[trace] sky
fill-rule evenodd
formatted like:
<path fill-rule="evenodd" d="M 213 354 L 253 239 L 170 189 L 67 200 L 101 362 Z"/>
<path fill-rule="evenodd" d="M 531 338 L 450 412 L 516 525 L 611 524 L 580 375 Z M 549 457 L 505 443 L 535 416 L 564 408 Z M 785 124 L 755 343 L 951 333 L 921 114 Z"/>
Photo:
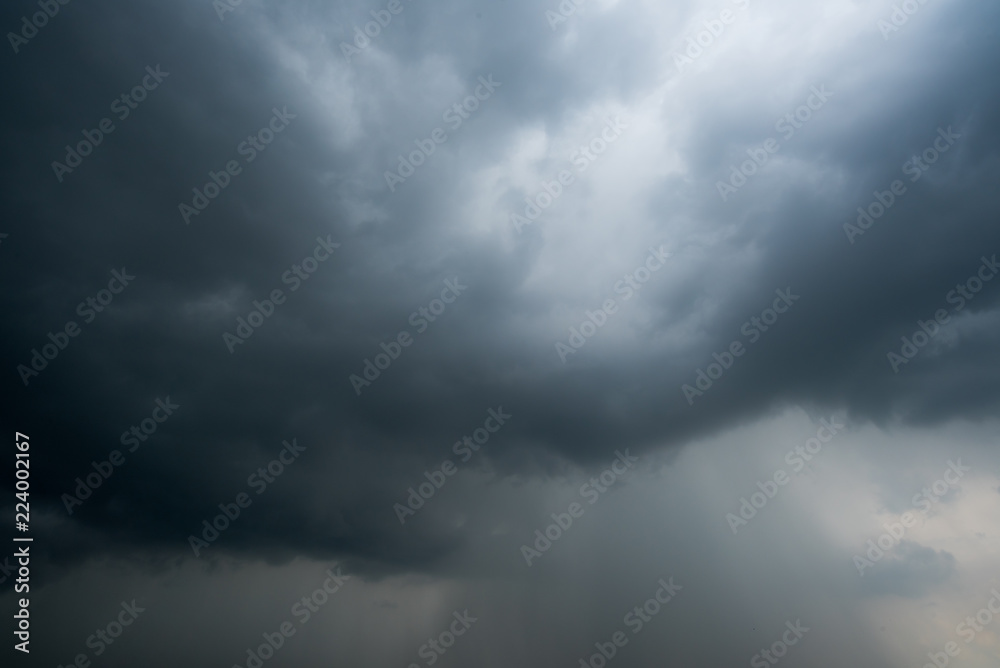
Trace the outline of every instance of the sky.
<path fill-rule="evenodd" d="M 958 0 L 581 0 L 529 2 L 251 0 L 97 3 L 16 0 L 0 9 L 6 39 L 0 244 L 4 404 L 3 519 L 11 542 L 0 554 L 5 666 L 317 668 L 328 666 L 766 666 L 995 667 L 1000 659 L 1000 374 L 1000 227 L 999 5 Z"/>

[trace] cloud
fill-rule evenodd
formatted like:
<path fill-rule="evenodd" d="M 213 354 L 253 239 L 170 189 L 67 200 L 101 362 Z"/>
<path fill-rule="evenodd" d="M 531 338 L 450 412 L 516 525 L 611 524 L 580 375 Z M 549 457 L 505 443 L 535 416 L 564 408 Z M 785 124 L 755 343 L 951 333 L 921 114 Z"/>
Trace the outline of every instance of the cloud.
<path fill-rule="evenodd" d="M 829 537 L 800 517 L 793 543 L 816 565 L 829 557 L 796 543 L 813 534 L 839 556 L 861 544 L 865 519 L 906 502 L 922 481 L 896 464 L 907 452 L 924 451 L 935 467 L 952 455 L 938 436 L 993 423 L 998 398 L 996 324 L 1000 285 L 979 271 L 999 252 L 997 178 L 996 8 L 946 2 L 925 5 L 887 33 L 894 9 L 885 3 L 586 2 L 552 26 L 559 3 L 401 3 L 397 14 L 386 3 L 246 2 L 220 15 L 212 2 L 63 7 L 3 64 L 14 102 L 5 111 L 5 236 L 0 247 L 6 408 L 0 422 L 38 442 L 32 489 L 39 579 L 52 587 L 110 557 L 173 573 L 193 562 L 267 564 L 293 580 L 299 568 L 335 560 L 375 583 L 418 573 L 479 594 L 483 620 L 472 632 L 486 635 L 494 595 L 498 614 L 541 602 L 541 591 L 605 612 L 550 642 L 535 636 L 509 653 L 522 661 L 575 661 L 650 592 L 657 567 L 595 587 L 589 602 L 557 577 L 594 578 L 657 526 L 688 536 L 674 562 L 697 594 L 690 605 L 705 615 L 728 600 L 710 584 L 710 566 L 773 583 L 787 537 L 765 512 L 747 528 L 767 536 L 753 557 L 729 557 L 731 488 L 752 490 L 754 481 L 722 462 L 707 492 L 686 488 L 673 472 L 722 437 L 781 443 L 778 456 L 813 435 L 796 420 L 840 415 L 874 445 L 851 461 L 868 475 L 848 520 L 828 518 Z M 529 573 L 519 570 L 517 547 L 626 448 L 693 495 L 666 495 L 670 503 L 720 510 L 701 523 L 643 503 L 658 482 L 628 482 L 603 500 Z M 894 596 L 923 601 L 959 576 L 972 551 L 914 539 L 860 587 L 848 577 L 842 609 Z M 446 461 L 498 406 L 513 417 L 402 527 L 393 507 Z M 196 559 L 188 541 L 242 491 L 255 501 Z M 308 449 L 258 497 L 248 480 L 292 438 Z M 721 616 L 740 625 L 767 591 L 732 579 L 740 593 Z M 757 636 L 737 634 L 741 642 L 711 650 L 713 659 L 749 661 Z M 607 303 L 616 306 L 572 354 L 559 352 Z M 768 476 L 781 464 L 734 447 L 725 452 Z M 416 615 L 422 607 L 397 602 L 393 585 L 369 608 Z M 827 596 L 840 576 L 813 582 L 799 569 L 792 578 L 804 591 Z M 141 426 L 167 397 L 180 407 L 151 434 Z M 99 480 L 70 515 L 65 501 L 95 472 Z M 942 308 L 949 317 L 923 346 L 912 343 Z M 645 282 L 639 276 L 652 248 L 670 254 Z M 0 18 L 15 33 L 32 6 L 11 7 Z M 858 653 L 876 652 L 871 629 L 857 621 Z M 421 641 L 407 636 L 390 660 L 411 661 Z M 719 189 L 750 160 L 745 182 L 723 199 Z M 766 620 L 777 631 L 790 614 L 775 600 Z M 135 275 L 120 294 L 109 287 L 112 271 Z M 468 287 L 445 307 L 441 291 L 450 281 Z M 846 463 L 811 466 L 849 480 Z M 513 224 L 533 206 L 540 210 L 529 225 Z M 129 451 L 133 426 L 149 438 Z M 374 20 L 366 47 L 353 41 Z M 854 231 L 861 207 L 873 221 Z M 649 555 L 674 548 L 653 540 Z M 509 596 L 491 578 L 509 578 Z"/>

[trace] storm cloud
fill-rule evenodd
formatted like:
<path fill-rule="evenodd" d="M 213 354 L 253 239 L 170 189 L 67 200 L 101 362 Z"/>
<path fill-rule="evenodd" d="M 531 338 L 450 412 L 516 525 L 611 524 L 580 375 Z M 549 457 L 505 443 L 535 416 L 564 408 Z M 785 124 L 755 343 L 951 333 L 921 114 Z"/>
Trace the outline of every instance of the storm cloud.
<path fill-rule="evenodd" d="M 1000 170 L 999 7 L 967 2 L 573 1 L 541 3 L 242 1 L 106 4 L 41 2 L 5 5 L 7 90 L 1 254 L 6 431 L 30 436 L 32 654 L 10 650 L 15 665 L 70 665 L 80 653 L 100 665 L 246 665 L 266 635 L 293 628 L 263 665 L 722 665 L 933 665 L 935 652 L 971 668 L 996 664 L 1000 640 L 991 623 L 956 628 L 988 603 L 997 579 L 997 436 Z M 145 608 L 113 643 L 87 638 L 114 621 L 125 603 Z M 12 449 L 2 482 L 8 518 L 17 503 Z M 0 597 L 16 609 L 15 569 L 4 561 Z"/>

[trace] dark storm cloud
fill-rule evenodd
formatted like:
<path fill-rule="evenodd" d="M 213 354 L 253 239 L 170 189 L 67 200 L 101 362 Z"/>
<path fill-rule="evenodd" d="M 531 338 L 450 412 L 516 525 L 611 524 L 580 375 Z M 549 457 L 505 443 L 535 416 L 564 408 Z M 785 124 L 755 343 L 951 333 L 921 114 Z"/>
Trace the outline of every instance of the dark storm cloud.
<path fill-rule="evenodd" d="M 514 416 L 484 454 L 504 474 L 560 472 L 562 457 L 597 466 L 616 448 L 677 445 L 790 404 L 842 410 L 879 423 L 897 415 L 923 421 L 982 416 L 996 408 L 995 337 L 973 329 L 943 355 L 922 355 L 893 375 L 885 355 L 944 304 L 945 294 L 996 252 L 996 85 L 995 8 L 955 7 L 885 43 L 874 28 L 802 61 L 756 68 L 745 32 L 730 35 L 749 54 L 716 77 L 702 71 L 661 75 L 664 45 L 625 2 L 589 21 L 582 13 L 553 34 L 535 4 L 433 5 L 413 2 L 349 65 L 338 46 L 376 7 L 333 8 L 318 4 L 243 5 L 220 22 L 209 3 L 93 9 L 72 3 L 7 65 L 16 99 L 6 113 L 5 205 L 10 213 L 2 247 L 9 426 L 23 419 L 47 445 L 36 492 L 63 528 L 46 543 L 60 561 L 127 546 L 188 555 L 187 538 L 293 437 L 308 449 L 206 553 L 236 550 L 271 556 L 355 557 L 365 569 L 429 567 L 468 540 L 430 522 L 402 532 L 391 509 L 426 468 L 451 455 L 451 445 L 480 425 L 487 409 L 501 406 Z M 587 264 L 553 252 L 543 223 L 520 239 L 501 215 L 496 224 L 466 219 L 474 175 L 510 158 L 525 126 L 554 137 L 582 109 L 608 102 L 636 105 L 666 84 L 662 116 L 684 173 L 661 177 L 634 206 L 648 213 L 649 238 L 622 223 L 622 255 L 662 242 L 677 255 L 641 298 L 650 326 L 629 334 L 609 329 L 563 366 L 552 345 L 608 295 L 618 275 L 641 260 L 609 264 L 603 293 L 530 284 L 531 272 L 555 257 L 562 282 L 587 275 Z M 822 83 L 835 95 L 778 155 L 774 170 L 755 177 L 726 203 L 714 186 L 749 149 L 774 135 L 773 123 Z M 901 165 L 949 125 L 963 136 L 868 232 L 849 243 L 842 226 L 901 174 Z M 181 408 L 68 519 L 61 498 L 167 395 Z M 14 369 L 76 314 L 76 305 L 106 286 L 110 270 L 124 267 L 137 278 L 25 387 Z M 491 72 L 502 86 L 394 193 L 382 175 L 444 122 L 441 115 Z M 111 101 L 141 82 L 148 64 L 170 74 L 61 184 L 49 164 L 107 115 Z M 680 389 L 742 335 L 741 326 L 788 288 L 801 299 L 691 407 Z M 347 379 L 405 329 L 415 340 L 359 397 Z M 277 287 L 288 299 L 231 355 L 222 337 Z M 232 159 L 243 171 L 187 225 L 177 209 Z M 237 152 L 240 142 L 267 125 L 276 106 L 296 116 L 250 164 Z M 408 319 L 455 278 L 469 287 L 421 334 Z M 329 236 L 340 247 L 293 293 L 281 277 Z M 495 200 L 505 208 L 534 191 L 509 182 Z M 991 283 L 965 312 L 986 313 L 1000 297 Z M 567 161 L 546 154 L 539 172 L 551 178 Z M 666 10 L 663 19 L 681 25 L 690 8 Z M 21 9 L 8 8 L 3 24 L 16 25 Z M 570 304 L 569 319 L 553 312 Z"/>

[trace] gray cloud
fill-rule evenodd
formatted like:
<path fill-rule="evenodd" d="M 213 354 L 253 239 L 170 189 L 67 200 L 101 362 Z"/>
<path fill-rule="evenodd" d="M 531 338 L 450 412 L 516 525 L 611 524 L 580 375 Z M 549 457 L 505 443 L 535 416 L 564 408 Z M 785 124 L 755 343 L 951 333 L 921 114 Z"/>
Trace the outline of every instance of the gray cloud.
<path fill-rule="evenodd" d="M 400 12 L 348 63 L 341 45 L 387 4 L 243 3 L 220 20 L 211 2 L 109 7 L 70 3 L 4 62 L 13 102 L 5 112 L 5 223 L 0 251 L 7 406 L 0 421 L 39 442 L 32 475 L 38 578 L 53 590 L 107 558 L 142 565 L 153 588 L 194 560 L 187 538 L 249 486 L 248 478 L 293 438 L 307 448 L 196 561 L 237 560 L 292 582 L 301 563 L 341 562 L 366 583 L 383 614 L 416 615 L 418 599 L 397 603 L 395 578 L 418 573 L 442 583 L 468 579 L 468 606 L 507 620 L 528 606 L 581 609 L 578 630 L 546 639 L 519 626 L 525 644 L 499 653 L 526 662 L 569 661 L 617 626 L 616 614 L 652 594 L 655 555 L 672 554 L 694 592 L 677 623 L 722 606 L 712 573 L 767 582 L 785 536 L 777 529 L 751 560 L 735 558 L 724 521 L 673 517 L 684 549 L 655 540 L 640 559 L 631 548 L 659 520 L 653 508 L 632 509 L 617 489 L 581 520 L 574 558 L 548 558 L 525 572 L 513 545 L 561 509 L 567 480 L 578 486 L 625 449 L 670 471 L 721 434 L 753 434 L 758 443 L 785 442 L 787 411 L 844 415 L 853 430 L 879 428 L 890 444 L 859 455 L 883 510 L 898 511 L 925 481 L 895 465 L 911 446 L 894 436 L 903 428 L 944 435 L 957 425 L 990 425 L 997 405 L 995 323 L 1000 284 L 988 282 L 958 310 L 953 292 L 1000 250 L 996 229 L 997 111 L 995 8 L 928 3 L 885 40 L 877 25 L 893 7 L 855 4 L 585 3 L 553 31 L 542 6 L 525 2 L 424 4 L 403 0 Z M 966 551 L 915 540 L 861 587 L 852 579 L 830 610 L 892 595 L 920 600 L 961 575 Z M 719 623 L 735 641 L 681 656 L 692 662 L 749 661 L 757 636 L 795 616 L 782 596 L 760 624 L 744 625 L 768 590 L 747 591 L 728 603 Z M 499 406 L 513 417 L 410 521 L 401 526 L 392 509 L 437 466 Z M 555 348 L 610 298 L 620 307 L 564 364 Z M 725 201 L 717 185 L 771 137 L 781 148 Z M 844 227 L 899 178 L 907 189 L 864 233 L 849 240 Z M 951 320 L 896 371 L 887 358 L 941 308 Z M 564 169 L 574 178 L 520 234 L 510 221 Z M 105 117 L 116 127 L 60 181 L 52 168 Z M 69 514 L 65 497 L 117 448 L 126 460 Z M 223 338 L 278 288 L 284 299 L 232 353 Z M 736 18 L 686 67 L 673 59 L 727 6 Z M 448 137 L 392 191 L 384 176 L 440 128 Z M 833 94 L 786 140 L 776 123 L 822 85 Z M 187 223 L 179 210 L 234 159 L 241 170 Z M 960 137 L 915 181 L 905 165 L 949 128 Z M 351 382 L 403 331 L 412 339 L 359 394 Z M 168 397 L 180 407 L 132 452 L 123 440 Z M 123 119 L 112 102 L 142 83 L 149 66 L 170 73 Z M 628 300 L 617 286 L 661 246 L 672 254 Z M 644 567 L 597 585 L 586 601 L 560 573 L 586 580 L 613 564 L 627 572 L 628 556 Z M 267 127 L 275 108 L 295 117 L 250 161 L 241 143 Z M 456 126 L 447 113 L 489 75 L 500 85 Z M 114 268 L 136 277 L 89 319 L 77 306 L 101 295 Z M 748 486 L 745 470 L 725 471 L 699 503 Z M 697 379 L 738 340 L 745 350 L 705 389 Z M 796 573 L 803 600 L 838 589 L 832 580 Z M 861 620 L 850 630 L 860 657 L 883 651 Z M 581 163 L 582 152 L 617 117 L 621 136 Z M 431 307 L 448 280 L 469 286 L 437 316 Z M 49 361 L 41 353 L 71 320 L 81 327 Z M 0 12 L 10 31 L 38 7 L 18 4 Z M 764 330 L 777 290 L 799 297 Z M 320 239 L 340 245 L 301 280 Z M 474 646 L 485 655 L 514 627 L 499 625 Z M 817 543 L 849 554 L 841 533 L 815 530 Z M 928 477 L 952 452 L 931 438 Z M 351 660 L 416 660 L 404 653 L 366 655 L 356 647 Z M 829 563 L 821 549 L 802 549 L 817 572 Z M 658 644 L 621 660 L 642 663 L 664 649 Z M 970 509 L 964 488 L 944 505 Z M 230 579 L 183 573 L 186 584 Z"/>

